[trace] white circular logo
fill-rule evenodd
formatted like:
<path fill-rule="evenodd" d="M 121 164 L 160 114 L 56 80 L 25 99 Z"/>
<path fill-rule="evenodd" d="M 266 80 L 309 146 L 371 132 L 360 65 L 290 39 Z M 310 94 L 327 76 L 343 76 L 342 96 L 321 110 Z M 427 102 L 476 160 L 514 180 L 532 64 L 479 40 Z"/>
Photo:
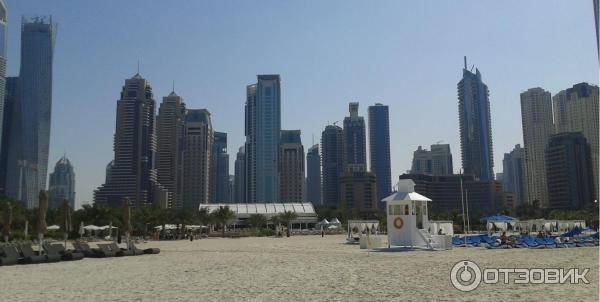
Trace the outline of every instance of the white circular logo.
<path fill-rule="evenodd" d="M 459 290 L 466 292 L 472 291 L 478 287 L 482 280 L 482 274 L 480 269 L 477 264 L 471 261 L 466 260 L 458 262 L 454 265 L 451 271 L 451 281 L 454 287 Z"/>

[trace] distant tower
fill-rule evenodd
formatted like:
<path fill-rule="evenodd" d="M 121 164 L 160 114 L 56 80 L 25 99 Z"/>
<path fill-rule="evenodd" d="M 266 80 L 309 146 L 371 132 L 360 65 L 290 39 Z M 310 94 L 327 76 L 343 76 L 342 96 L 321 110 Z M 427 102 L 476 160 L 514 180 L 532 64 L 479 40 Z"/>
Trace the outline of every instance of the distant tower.
<path fill-rule="evenodd" d="M 120 207 L 123 198 L 129 198 L 133 207 L 137 208 L 152 204 L 166 208 L 168 200 L 168 191 L 157 182 L 157 173 L 155 167 L 155 154 L 157 146 L 154 123 L 155 117 L 155 104 L 151 87 L 147 81 L 138 74 L 126 80 L 121 93 L 121 98 L 117 103 L 116 131 L 114 137 L 114 163 L 109 180 L 94 192 L 94 202 L 114 207 Z"/>
<path fill-rule="evenodd" d="M 343 132 L 344 138 L 343 159 L 344 169 L 347 169 L 359 171 L 366 171 L 366 130 L 364 118 L 358 115 L 359 102 L 351 102 L 349 105 L 349 110 L 350 116 L 344 118 L 344 127 Z"/>
<path fill-rule="evenodd" d="M 413 152 L 413 158 L 411 170 L 411 174 L 422 174 L 436 176 L 453 175 L 453 168 L 452 155 L 450 151 L 450 144 L 435 144 L 430 146 L 431 150 L 422 149 L 420 145 L 417 150 Z"/>
<path fill-rule="evenodd" d="M 371 171 L 376 175 L 377 187 L 377 200 L 380 201 L 391 194 L 391 169 L 390 146 L 389 108 L 390 107 L 377 103 L 375 105 L 368 108 L 370 164 Z M 377 203 L 382 207 L 386 204 L 382 202 Z"/>
<path fill-rule="evenodd" d="M 307 172 L 306 185 L 306 201 L 318 205 L 322 205 L 321 192 L 322 192 L 321 185 L 321 158 L 319 152 L 319 145 L 317 144 L 308 149 L 306 157 Z"/>
<path fill-rule="evenodd" d="M 462 80 L 458 83 L 459 115 L 462 163 L 464 174 L 473 175 L 483 181 L 490 181 L 494 179 L 491 119 L 489 96 L 489 92 L 488 88 L 482 81 L 481 74 L 477 68 L 475 74 L 467 69 L 467 61 L 465 56 L 465 62 Z"/>
<path fill-rule="evenodd" d="M 339 177 L 343 170 L 343 130 L 339 126 L 333 125 L 328 125 L 322 133 L 321 142 L 322 153 L 321 157 L 322 167 L 322 204 L 329 206 L 339 206 L 340 199 L 339 182 Z"/>
<path fill-rule="evenodd" d="M 184 168 L 183 177 L 183 195 L 182 199 L 184 208 L 189 209 L 198 210 L 200 204 L 206 204 L 210 202 L 210 185 L 211 167 L 214 137 L 210 115 L 207 109 L 187 109 L 185 117 L 185 133 L 183 146 L 184 150 L 183 163 Z"/>
<path fill-rule="evenodd" d="M 167 97 L 163 97 L 163 101 L 160 105 L 157 120 L 157 152 L 156 163 L 159 183 L 165 187 L 169 192 L 169 198 L 167 206 L 178 208 L 182 206 L 181 198 L 182 190 L 182 175 L 183 171 L 182 158 L 182 148 L 184 129 L 185 104 L 182 97 L 178 96 L 173 90 Z"/>
<path fill-rule="evenodd" d="M 599 30 L 600 26 L 599 21 L 600 23 L 600 11 L 599 13 L 600 7 L 600 1 L 598 0 L 593 0 L 594 9 L 595 23 L 596 30 L 597 46 L 597 50 L 599 58 L 600 61 L 600 39 Z"/>
<path fill-rule="evenodd" d="M 234 193 L 233 202 L 238 203 L 246 203 L 246 179 L 245 181 L 246 173 L 246 167 L 245 160 L 246 156 L 245 151 L 243 145 L 239 150 L 236 155 L 235 165 L 234 186 Z"/>
<path fill-rule="evenodd" d="M 17 122 L 14 117 L 21 114 L 15 111 L 15 104 L 17 103 L 18 81 L 18 77 L 8 77 L 6 80 L 4 103 L 4 117 L 0 135 L 1 139 L 0 156 L 0 194 L 6 194 L 8 159 L 9 146 L 14 139 L 12 130 L 13 124 Z"/>
<path fill-rule="evenodd" d="M 221 132 L 214 132 L 214 139 L 212 156 L 211 179 L 211 202 L 218 203 L 223 203 L 230 202 L 229 185 L 229 155 L 227 152 L 227 133 Z"/>
<path fill-rule="evenodd" d="M 7 42 L 6 40 L 7 34 L 7 11 L 6 6 L 3 0 L 0 0 L 0 138 L 2 138 L 4 125 L 3 121 L 5 114 L 8 115 L 8 113 L 5 113 L 5 89 L 7 85 L 5 75 L 6 77 Z M 0 176 L 0 187 L 3 192 L 5 184 L 3 181 L 2 176 Z M 4 142 L 0 139 L 0 150 L 2 150 Z M 0 168 L 4 168 L 0 172 L 0 174 L 4 174 L 6 167 L 0 167 Z"/>
<path fill-rule="evenodd" d="M 70 208 L 75 209 L 75 175 L 73 167 L 68 159 L 64 156 L 55 164 L 54 172 L 50 174 L 49 183 L 49 208 L 54 209 L 60 208 L 65 199 L 69 201 Z"/>
<path fill-rule="evenodd" d="M 514 193 L 515 199 L 514 207 L 527 203 L 527 199 L 530 194 L 528 193 L 527 174 L 528 170 L 526 162 L 526 150 L 517 144 L 511 152 L 504 154 L 502 180 L 497 180 L 502 182 L 504 192 L 509 192 Z M 545 172 L 545 167 L 543 171 Z"/>
<path fill-rule="evenodd" d="M 280 193 L 279 202 L 290 203 L 292 202 L 297 203 L 303 202 L 304 182 L 305 173 L 304 156 L 304 149 L 301 141 L 300 130 L 281 130 L 279 156 L 279 169 Z"/>
<path fill-rule="evenodd" d="M 7 195 L 24 202 L 28 209 L 37 207 L 39 190 L 46 189 L 46 185 L 51 123 L 53 58 L 56 30 L 51 18 L 39 17 L 29 19 L 23 17 L 21 29 L 21 59 L 17 101 L 14 105 L 13 126 L 11 130 L 11 140 L 8 153 Z"/>

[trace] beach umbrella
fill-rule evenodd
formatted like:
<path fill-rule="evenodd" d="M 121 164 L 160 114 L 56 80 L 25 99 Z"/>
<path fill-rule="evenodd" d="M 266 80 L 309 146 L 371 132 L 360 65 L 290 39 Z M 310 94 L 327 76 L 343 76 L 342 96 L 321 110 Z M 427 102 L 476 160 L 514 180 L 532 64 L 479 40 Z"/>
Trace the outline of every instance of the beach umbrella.
<path fill-rule="evenodd" d="M 42 251 L 43 236 L 47 229 L 46 220 L 46 215 L 48 207 L 48 193 L 44 190 L 40 190 L 39 197 L 39 202 L 37 220 L 37 230 L 40 247 L 40 251 Z"/>
<path fill-rule="evenodd" d="M 85 233 L 84 224 L 84 223 L 82 220 L 80 223 L 79 232 L 78 232 L 81 238 Z"/>
<path fill-rule="evenodd" d="M 8 239 L 10 235 L 11 230 L 12 216 L 12 206 L 10 202 L 8 202 L 5 207 L 4 211 L 3 212 L 4 215 L 3 220 L 3 235 L 5 242 L 8 242 Z"/>
<path fill-rule="evenodd" d="M 123 218 L 123 232 L 125 232 L 126 239 L 128 250 L 130 246 L 129 240 L 129 236 L 131 228 L 130 221 L 131 212 L 130 209 L 129 200 L 128 198 L 124 198 L 122 202 Z"/>
<path fill-rule="evenodd" d="M 47 229 L 47 230 L 52 231 L 59 230 L 60 228 L 60 226 L 56 225 L 50 225 L 52 226 L 48 226 Z"/>
<path fill-rule="evenodd" d="M 71 223 L 70 208 L 69 203 L 67 199 L 63 199 L 62 210 L 64 218 L 63 224 L 64 234 L 65 249 L 66 247 L 68 238 L 68 234 L 71 230 Z"/>

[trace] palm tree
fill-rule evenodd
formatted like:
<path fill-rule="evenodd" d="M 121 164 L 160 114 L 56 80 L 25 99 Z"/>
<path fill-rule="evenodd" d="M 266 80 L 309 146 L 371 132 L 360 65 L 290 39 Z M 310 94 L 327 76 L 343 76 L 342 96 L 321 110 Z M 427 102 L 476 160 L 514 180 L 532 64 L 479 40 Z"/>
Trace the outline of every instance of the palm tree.
<path fill-rule="evenodd" d="M 281 222 L 287 225 L 287 229 L 286 233 L 287 237 L 290 237 L 291 222 L 297 218 L 299 216 L 294 212 L 289 211 L 285 211 L 279 215 Z"/>
<path fill-rule="evenodd" d="M 212 213 L 214 218 L 215 222 L 221 225 L 222 229 L 222 237 L 225 237 L 225 227 L 228 223 L 236 218 L 236 214 L 227 206 L 223 206 L 225 207 L 220 207 L 219 209 Z"/>
<path fill-rule="evenodd" d="M 267 219 L 264 215 L 258 214 L 251 214 L 248 219 L 248 223 L 256 229 L 257 232 L 261 227 L 267 223 Z"/>

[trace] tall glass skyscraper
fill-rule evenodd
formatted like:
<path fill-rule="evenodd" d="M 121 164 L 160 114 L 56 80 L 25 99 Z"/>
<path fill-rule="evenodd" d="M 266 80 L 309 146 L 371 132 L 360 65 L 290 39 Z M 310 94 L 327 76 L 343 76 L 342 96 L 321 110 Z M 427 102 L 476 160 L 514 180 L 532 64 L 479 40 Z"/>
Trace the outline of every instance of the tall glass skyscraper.
<path fill-rule="evenodd" d="M 321 141 L 322 155 L 322 204 L 329 206 L 338 206 L 340 202 L 340 195 L 339 178 L 343 170 L 343 132 L 342 128 L 336 125 L 327 125 L 322 133 Z"/>
<path fill-rule="evenodd" d="M 258 83 L 247 86 L 247 100 L 245 109 L 246 159 L 247 202 L 251 203 L 260 202 L 276 202 L 279 196 L 278 165 L 279 142 L 281 127 L 281 108 L 280 75 L 257 75 Z"/>
<path fill-rule="evenodd" d="M 322 205 L 321 198 L 321 167 L 319 149 L 319 145 L 317 144 L 308 149 L 306 156 L 307 173 L 306 184 L 307 195 L 306 193 L 306 201 L 318 205 Z"/>
<path fill-rule="evenodd" d="M 368 110 L 370 161 L 370 170 L 376 175 L 377 193 L 377 204 L 381 207 L 386 204 L 380 201 L 391 194 L 391 169 L 390 146 L 389 113 L 389 107 L 378 103 L 373 106 L 369 106 Z"/>
<path fill-rule="evenodd" d="M 29 209 L 37 206 L 39 191 L 46 189 L 47 170 L 50 134 L 52 95 L 52 84 L 53 56 L 56 32 L 56 28 L 52 21 L 51 17 L 41 17 L 27 18 L 23 17 L 22 21 L 21 34 L 21 56 L 18 98 L 14 108 L 13 123 L 8 159 L 7 195 L 22 201 Z"/>
<path fill-rule="evenodd" d="M 7 28 L 7 13 L 6 6 L 3 0 L 0 0 L 0 138 L 3 133 L 3 126 L 5 95 L 5 89 L 6 81 L 5 77 L 6 73 L 6 62 L 7 46 L 6 42 Z M 4 188 L 5 183 L 0 183 L 0 188 Z M 2 150 L 2 140 L 0 139 L 0 150 Z"/>
<path fill-rule="evenodd" d="M 488 87 L 482 81 L 482 76 L 477 68 L 475 73 L 467 69 L 467 60 L 465 56 L 464 61 L 463 78 L 458 84 L 459 114 L 462 163 L 464 174 L 473 175 L 477 178 L 483 181 L 490 181 L 494 179 L 491 119 Z"/>
<path fill-rule="evenodd" d="M 355 102 L 351 102 L 349 105 L 349 110 L 350 116 L 344 118 L 343 126 L 344 146 L 343 152 L 344 170 L 349 169 L 359 171 L 366 171 L 366 128 L 364 118 L 358 115 L 359 103 Z"/>
<path fill-rule="evenodd" d="M 230 202 L 229 181 L 229 155 L 227 152 L 227 133 L 214 131 L 214 140 L 212 156 L 211 179 L 211 201 L 215 203 L 223 203 Z"/>
<path fill-rule="evenodd" d="M 15 116 L 14 107 L 16 103 L 18 84 L 18 77 L 8 77 L 6 80 L 4 102 L 4 117 L 2 125 L 2 132 L 0 132 L 1 137 L 0 160 L 0 194 L 6 194 L 7 175 L 8 153 L 11 140 L 13 120 Z"/>
<path fill-rule="evenodd" d="M 50 174 L 49 181 L 49 208 L 55 209 L 60 208 L 64 200 L 67 200 L 72 210 L 75 206 L 75 175 L 73 167 L 70 161 L 64 156 L 55 164 L 54 172 Z"/>

